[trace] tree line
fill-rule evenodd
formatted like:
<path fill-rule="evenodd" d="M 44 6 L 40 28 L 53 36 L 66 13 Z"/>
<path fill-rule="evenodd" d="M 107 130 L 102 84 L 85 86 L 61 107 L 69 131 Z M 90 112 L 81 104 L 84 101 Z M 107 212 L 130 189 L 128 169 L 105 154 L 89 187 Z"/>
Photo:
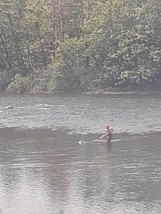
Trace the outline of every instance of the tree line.
<path fill-rule="evenodd" d="M 76 90 L 80 91 L 95 90 L 99 89 L 104 90 L 111 88 L 126 90 L 146 89 L 150 88 L 155 89 L 161 89 L 161 0 L 67 0 L 1 0 L 0 5 L 0 89 L 20 93 L 27 92 L 54 91 L 71 91 Z"/>

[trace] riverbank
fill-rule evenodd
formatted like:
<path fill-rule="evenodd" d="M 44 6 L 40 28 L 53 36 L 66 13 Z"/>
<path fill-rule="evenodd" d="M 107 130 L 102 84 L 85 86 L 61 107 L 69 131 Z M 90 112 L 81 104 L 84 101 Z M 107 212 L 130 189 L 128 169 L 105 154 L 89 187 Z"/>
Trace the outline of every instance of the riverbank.
<path fill-rule="evenodd" d="M 30 95 L 35 94 L 39 95 L 44 94 L 52 95 L 50 94 L 87 94 L 92 95 L 97 94 L 95 95 L 104 94 L 106 95 L 111 94 L 117 94 L 115 95 L 124 94 L 160 94 L 161 92 L 161 90 L 160 89 L 156 90 L 149 89 L 145 90 L 135 90 L 123 89 L 109 88 L 105 90 L 99 89 L 93 90 L 89 90 L 83 91 L 85 90 L 65 91 L 66 90 L 60 91 L 41 91 L 43 90 L 32 91 L 18 92 L 14 91 L 2 90 L 1 89 L 0 94 L 28 94 Z"/>

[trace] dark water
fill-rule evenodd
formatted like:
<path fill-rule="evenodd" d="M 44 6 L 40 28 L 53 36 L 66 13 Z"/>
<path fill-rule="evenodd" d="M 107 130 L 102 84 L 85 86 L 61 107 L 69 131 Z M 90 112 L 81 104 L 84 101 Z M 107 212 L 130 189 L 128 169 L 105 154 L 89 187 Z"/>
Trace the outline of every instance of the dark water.
<path fill-rule="evenodd" d="M 1 95 L 0 100 L 0 202 L 0 213 L 5 214 L 119 214 L 139 213 L 152 214 L 161 213 L 161 141 L 161 96 L 158 94 L 139 94 L 135 95 L 125 94 L 119 95 L 93 95 L 39 96 L 7 96 Z M 111 149 L 104 143 L 95 141 L 107 122 L 114 127 L 114 138 Z M 5 109 L 9 105 L 13 106 L 14 109 Z"/>

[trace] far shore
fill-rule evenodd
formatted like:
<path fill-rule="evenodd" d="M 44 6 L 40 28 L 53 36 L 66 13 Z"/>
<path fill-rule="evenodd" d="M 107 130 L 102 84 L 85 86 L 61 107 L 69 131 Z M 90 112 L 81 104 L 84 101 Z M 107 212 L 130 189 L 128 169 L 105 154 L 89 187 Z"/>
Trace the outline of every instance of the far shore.
<path fill-rule="evenodd" d="M 63 90 L 61 91 L 26 91 L 22 93 L 19 93 L 5 90 L 1 90 L 0 93 L 1 94 L 28 94 L 30 95 L 35 94 L 39 95 L 46 94 L 79 94 L 87 94 L 92 95 L 97 94 L 95 95 L 102 94 L 106 95 L 111 94 L 144 94 L 159 94 L 161 93 L 161 89 L 155 90 L 150 89 L 138 90 L 125 89 L 115 88 L 108 88 L 104 90 L 103 89 L 99 89 L 85 90 L 75 90 L 74 92 L 72 91 Z"/>

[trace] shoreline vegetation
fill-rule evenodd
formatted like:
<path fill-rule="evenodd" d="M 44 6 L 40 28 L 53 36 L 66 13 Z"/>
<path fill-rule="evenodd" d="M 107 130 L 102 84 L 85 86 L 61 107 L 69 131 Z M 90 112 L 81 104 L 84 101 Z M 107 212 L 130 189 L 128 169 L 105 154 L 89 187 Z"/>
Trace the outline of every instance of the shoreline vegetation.
<path fill-rule="evenodd" d="M 9 0 L 1 0 L 0 11 L 0 48 L 1 52 L 0 59 L 0 91 L 5 91 L 11 93 L 61 93 L 65 92 L 100 93 L 108 93 L 108 91 L 135 91 L 161 91 L 161 15 L 161 1 L 149 0 L 119 0 L 110 1 L 94 0 L 63 0 L 59 1 L 55 0 L 25 0 L 21 1 Z"/>
<path fill-rule="evenodd" d="M 50 94 L 48 95 L 55 94 L 76 94 L 93 95 L 112 95 L 117 94 L 115 95 L 124 94 L 159 94 L 161 93 L 161 89 L 153 89 L 149 88 L 139 89 L 115 88 L 99 89 L 95 88 L 97 89 L 87 90 L 81 90 L 77 89 L 73 91 L 74 90 L 57 90 L 53 91 L 41 90 L 34 90 L 28 91 L 30 90 L 22 91 L 24 92 L 18 90 L 14 91 L 10 90 L 2 90 L 1 89 L 0 94 L 35 94 L 39 95 L 40 94 Z"/>
<path fill-rule="evenodd" d="M 86 90 L 65 91 L 66 90 L 58 91 L 48 91 L 36 90 L 26 91 L 20 92 L 20 91 L 2 90 L 1 89 L 0 94 L 16 94 L 14 95 L 23 94 L 30 95 L 34 94 L 41 95 L 46 94 L 50 95 L 59 94 L 76 94 L 93 95 L 120 95 L 118 94 L 122 95 L 125 94 L 129 95 L 136 94 L 161 94 L 161 89 L 148 89 L 132 90 L 124 89 L 124 90 L 116 88 L 109 88 L 105 90 L 101 89 L 90 90 L 84 91 Z"/>

